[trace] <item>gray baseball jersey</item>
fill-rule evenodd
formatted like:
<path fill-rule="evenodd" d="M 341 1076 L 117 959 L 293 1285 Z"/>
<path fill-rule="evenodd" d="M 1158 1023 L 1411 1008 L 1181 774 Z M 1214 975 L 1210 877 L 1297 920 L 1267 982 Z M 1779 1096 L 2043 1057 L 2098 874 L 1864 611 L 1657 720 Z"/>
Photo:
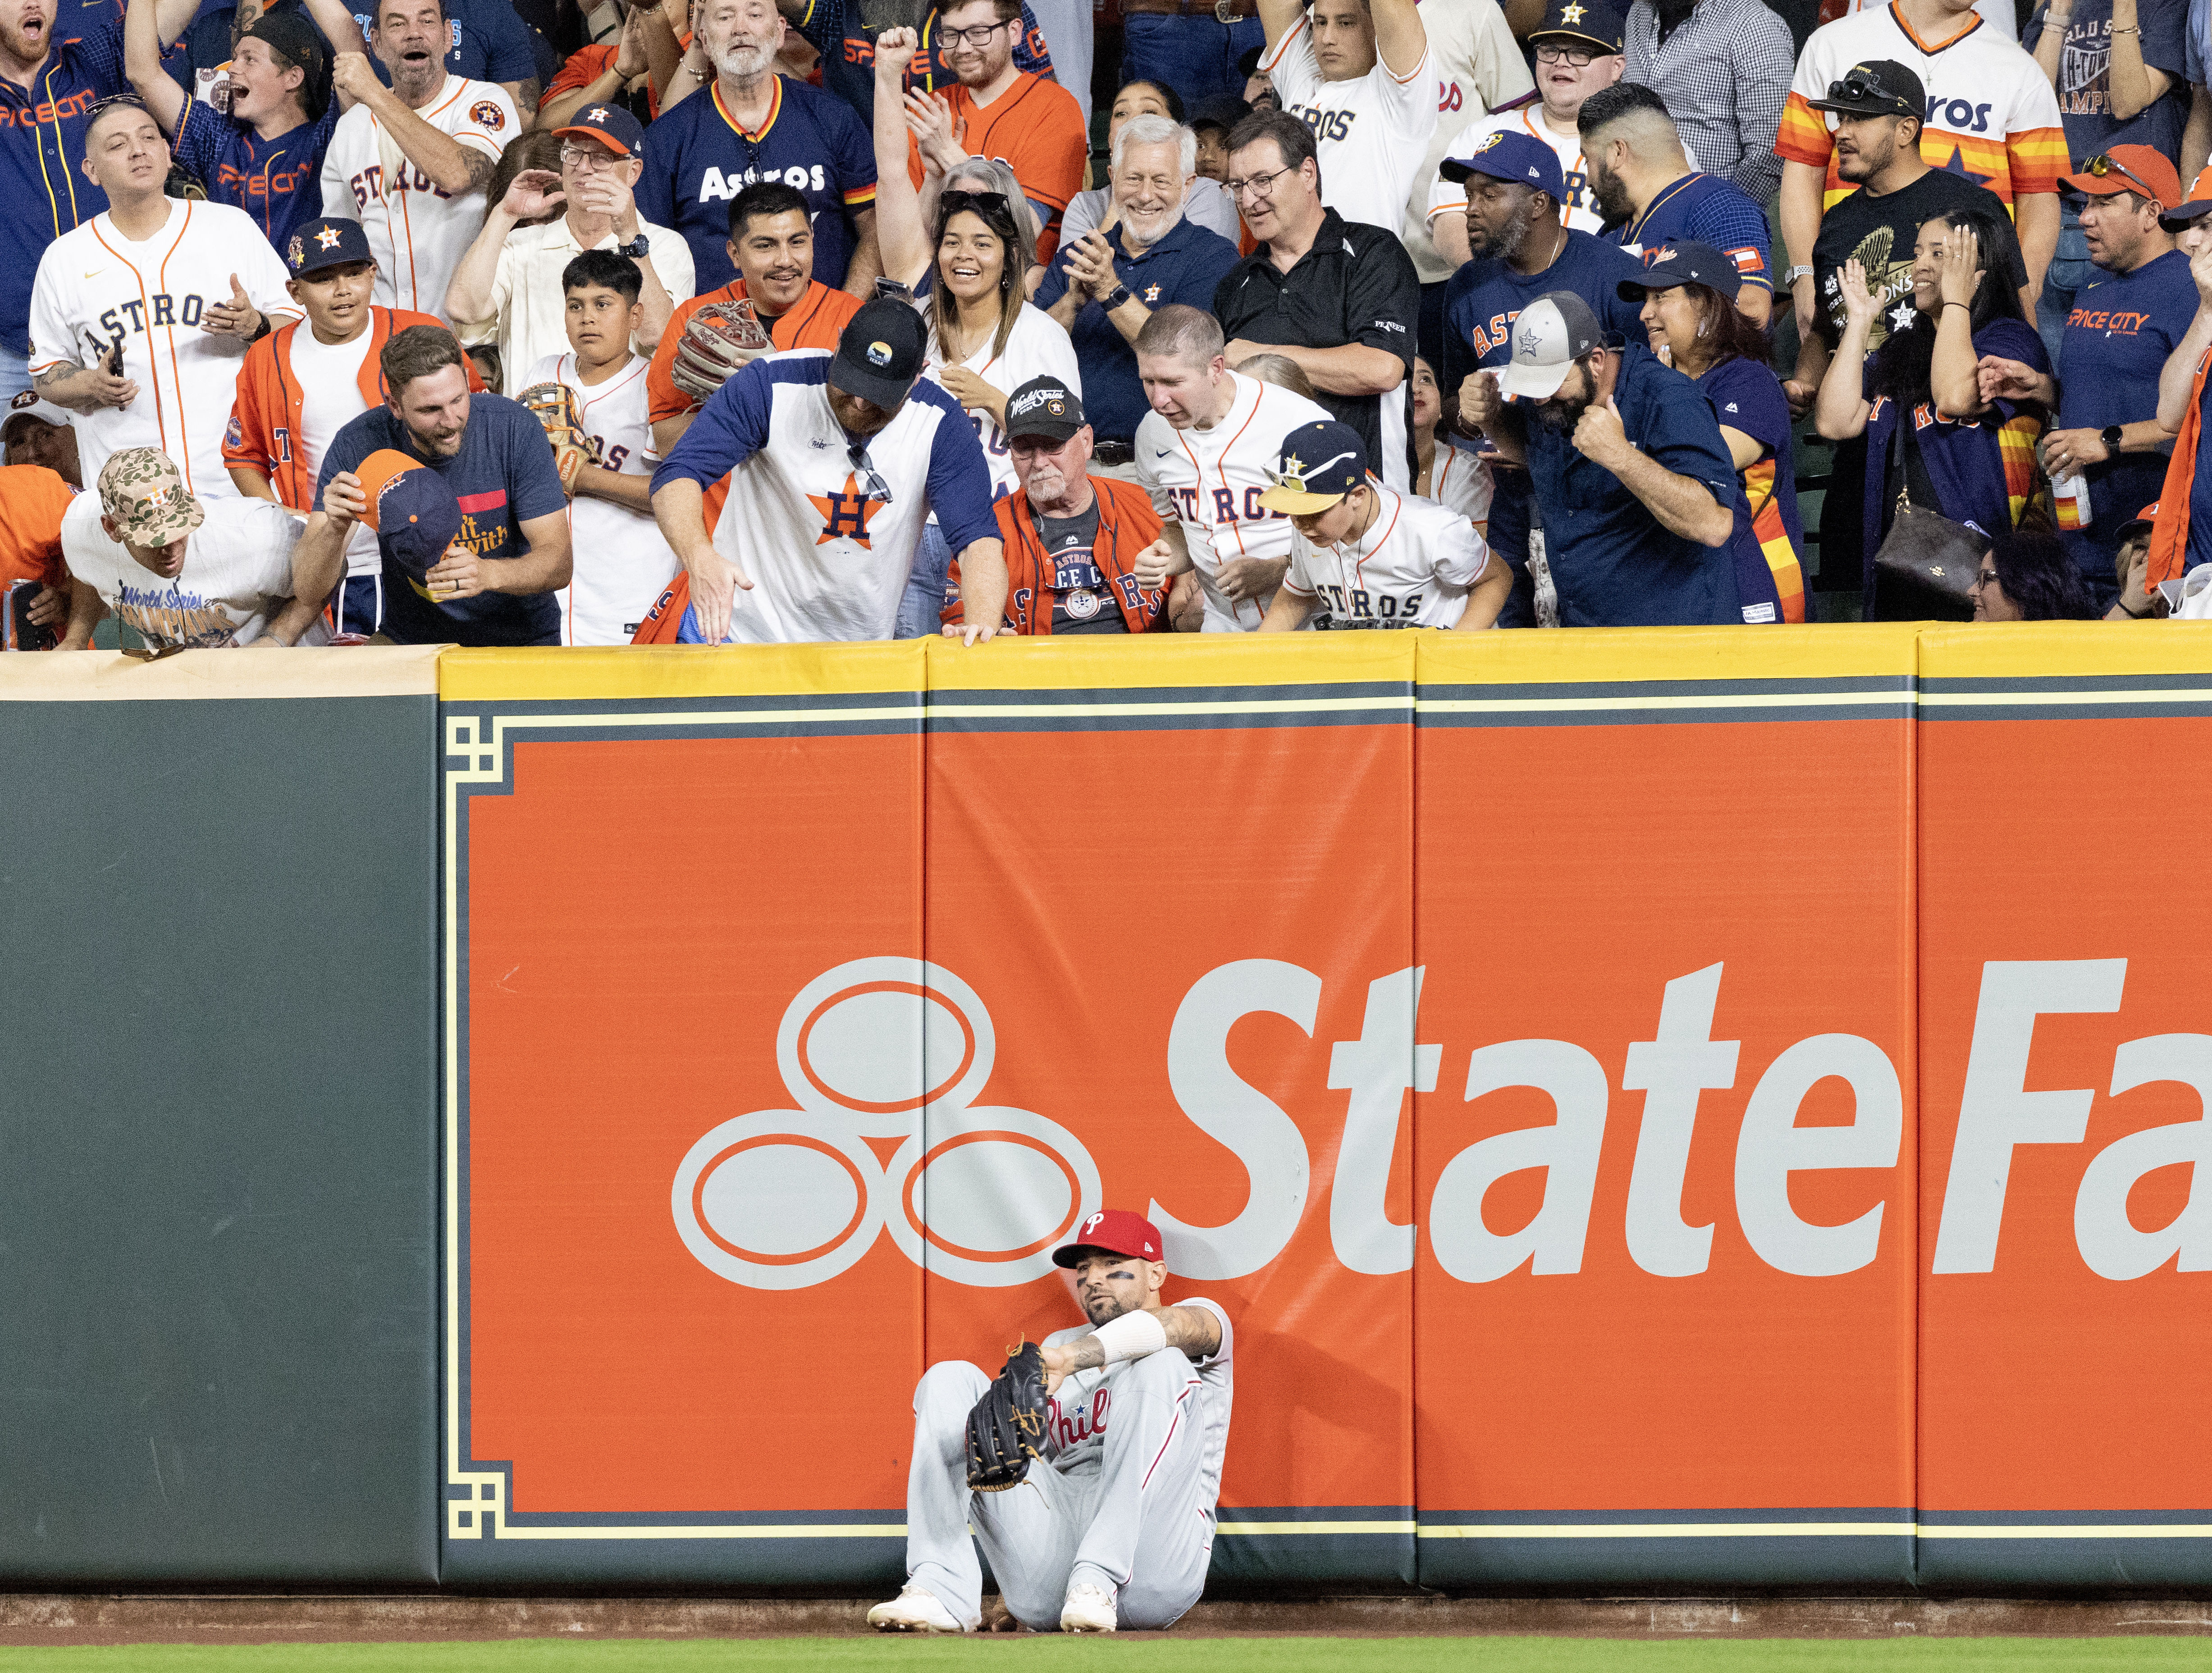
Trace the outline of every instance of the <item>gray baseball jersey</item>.
<path fill-rule="evenodd" d="M 1065 1379 L 1049 1403 L 1044 1455 L 1055 1470 L 1068 1476 L 1095 1476 L 1100 1468 L 1116 1379 L 1137 1361 L 1123 1361 L 1104 1368 L 1079 1371 Z M 1201 1488 L 1209 1507 L 1218 1500 L 1233 1395 L 1233 1329 L 1223 1308 L 1208 1300 L 1193 1297 L 1171 1305 L 1206 1309 L 1218 1319 L 1222 1340 L 1216 1354 L 1192 1364 L 1199 1382 L 1182 1421 L 1197 1423 L 1202 1440 Z M 1052 1333 L 1043 1339 L 1046 1346 L 1060 1346 L 1095 1334 L 1096 1326 L 1086 1324 Z"/>

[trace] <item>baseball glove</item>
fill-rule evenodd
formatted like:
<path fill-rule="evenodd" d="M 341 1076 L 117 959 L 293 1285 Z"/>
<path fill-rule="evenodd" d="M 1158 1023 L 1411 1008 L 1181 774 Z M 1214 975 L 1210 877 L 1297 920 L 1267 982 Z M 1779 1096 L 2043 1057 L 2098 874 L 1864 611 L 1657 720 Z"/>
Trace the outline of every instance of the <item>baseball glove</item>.
<path fill-rule="evenodd" d="M 1041 1458 L 1046 1423 L 1047 1401 L 1043 1364 L 1038 1346 L 1024 1342 L 1009 1355 L 1004 1368 L 969 1414 L 966 1430 L 967 1480 L 971 1489 L 982 1492 L 1002 1491 L 1018 1485 L 1025 1476 L 1030 1459 Z"/>
<path fill-rule="evenodd" d="M 748 300 L 703 305 L 690 316 L 678 339 L 671 369 L 672 380 L 686 393 L 702 401 L 712 395 L 731 374 L 774 347 Z"/>
<path fill-rule="evenodd" d="M 563 491 L 573 495 L 576 475 L 582 465 L 591 461 L 590 443 L 580 425 L 573 391 L 564 384 L 548 380 L 524 388 L 516 397 L 538 420 L 553 449 Z"/>

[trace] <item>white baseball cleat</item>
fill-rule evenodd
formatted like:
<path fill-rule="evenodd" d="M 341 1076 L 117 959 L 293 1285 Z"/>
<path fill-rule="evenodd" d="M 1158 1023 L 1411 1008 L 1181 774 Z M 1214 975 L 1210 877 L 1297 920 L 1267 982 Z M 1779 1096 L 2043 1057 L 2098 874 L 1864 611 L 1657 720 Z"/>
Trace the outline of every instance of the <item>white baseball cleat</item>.
<path fill-rule="evenodd" d="M 932 1634 L 959 1634 L 965 1630 L 936 1597 L 921 1586 L 910 1583 L 905 1585 L 898 1597 L 873 1607 L 866 1617 L 868 1625 L 882 1632 L 916 1632 Z"/>
<path fill-rule="evenodd" d="M 1115 1599 L 1106 1589 L 1087 1583 L 1071 1584 L 1066 1593 L 1060 1624 L 1064 1633 L 1114 1633 L 1117 1626 Z"/>

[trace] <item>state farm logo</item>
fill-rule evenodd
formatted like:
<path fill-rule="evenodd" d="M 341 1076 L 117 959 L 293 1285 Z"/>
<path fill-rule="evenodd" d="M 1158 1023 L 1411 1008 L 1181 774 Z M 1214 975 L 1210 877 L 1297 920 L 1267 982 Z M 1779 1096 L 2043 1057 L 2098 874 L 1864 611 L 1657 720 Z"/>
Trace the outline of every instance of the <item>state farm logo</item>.
<path fill-rule="evenodd" d="M 1098 1169 L 1080 1141 L 1059 1124 L 1027 1111 L 973 1105 L 993 1070 L 996 1041 L 989 1013 L 968 984 L 938 966 L 908 957 L 875 957 L 843 963 L 809 983 L 787 1005 L 776 1036 L 779 1074 L 798 1108 L 757 1111 L 717 1125 L 692 1145 L 674 1176 L 671 1205 L 678 1234 L 700 1263 L 732 1282 L 762 1289 L 799 1289 L 827 1281 L 856 1264 L 884 1232 L 915 1265 L 966 1285 L 994 1288 L 1025 1282 L 1053 1271 L 1049 1252 L 1102 1203 Z M 887 1161 L 866 1142 L 873 1138 L 891 1149 Z"/>

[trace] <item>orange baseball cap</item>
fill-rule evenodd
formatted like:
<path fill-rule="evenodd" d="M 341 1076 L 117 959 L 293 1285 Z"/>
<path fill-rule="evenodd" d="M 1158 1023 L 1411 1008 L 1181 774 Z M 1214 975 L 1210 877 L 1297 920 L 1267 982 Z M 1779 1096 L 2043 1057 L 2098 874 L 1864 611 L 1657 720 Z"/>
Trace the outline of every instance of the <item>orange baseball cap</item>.
<path fill-rule="evenodd" d="M 2153 199 L 2162 210 L 2178 203 L 2180 198 L 2179 179 L 2174 165 L 2154 148 L 2141 145 L 2121 145 L 2088 159 L 2079 172 L 2061 175 L 2059 183 L 2088 197 L 2101 197 L 2131 191 Z"/>
<path fill-rule="evenodd" d="M 456 499 L 441 475 L 428 465 L 393 449 L 379 449 L 365 458 L 356 470 L 368 503 L 369 519 L 378 532 L 380 547 L 414 580 L 420 583 L 462 530 L 462 518 Z"/>
<path fill-rule="evenodd" d="M 2212 164 L 2199 172 L 2183 201 L 2164 209 L 2160 217 L 2160 226 L 2168 231 L 2176 233 L 2212 210 Z"/>

